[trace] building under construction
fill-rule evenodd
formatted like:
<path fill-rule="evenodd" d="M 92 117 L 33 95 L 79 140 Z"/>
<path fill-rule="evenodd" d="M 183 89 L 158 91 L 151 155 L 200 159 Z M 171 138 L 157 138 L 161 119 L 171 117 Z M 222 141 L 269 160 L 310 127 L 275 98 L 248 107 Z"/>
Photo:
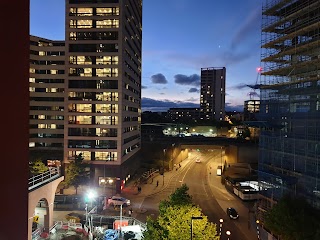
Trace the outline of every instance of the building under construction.
<path fill-rule="evenodd" d="M 263 221 L 263 213 L 269 209 L 286 193 L 304 197 L 311 204 L 315 207 L 320 208 L 320 78 L 320 0 L 264 0 L 262 12 L 262 54 L 261 59 L 264 70 L 261 74 L 260 97 L 261 103 L 259 117 L 264 123 L 260 138 L 259 171 L 259 182 L 264 189 L 261 193 L 261 199 L 258 205 L 258 218 Z"/>

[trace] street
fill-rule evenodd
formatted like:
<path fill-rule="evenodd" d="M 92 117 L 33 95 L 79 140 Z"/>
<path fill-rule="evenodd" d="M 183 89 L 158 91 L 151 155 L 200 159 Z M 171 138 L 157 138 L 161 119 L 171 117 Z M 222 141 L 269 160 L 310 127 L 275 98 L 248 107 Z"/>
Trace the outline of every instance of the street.
<path fill-rule="evenodd" d="M 131 200 L 135 209 L 145 209 L 146 213 L 137 213 L 136 218 L 145 223 L 147 216 L 156 217 L 158 214 L 158 205 L 160 201 L 165 199 L 184 183 L 189 187 L 189 193 L 193 198 L 194 203 L 200 206 L 204 213 L 210 221 L 217 224 L 218 233 L 220 229 L 219 220 L 223 219 L 221 240 L 227 240 L 226 230 L 231 231 L 230 239 L 235 240 L 252 240 L 257 239 L 256 233 L 253 227 L 249 230 L 248 219 L 248 205 L 252 205 L 252 203 L 246 203 L 233 194 L 227 191 L 221 183 L 221 177 L 216 175 L 217 166 L 221 164 L 221 150 L 217 149 L 210 152 L 192 152 L 187 159 L 183 161 L 183 167 L 177 170 L 174 169 L 170 180 L 166 186 L 161 192 L 150 195 L 143 198 L 139 195 L 131 196 Z M 236 220 L 230 220 L 226 213 L 227 207 L 234 207 L 238 212 L 240 217 Z M 196 158 L 200 158 L 202 162 L 196 163 Z M 157 184 L 153 182 L 147 184 Z M 138 202 L 138 206 L 134 204 Z M 164 177 L 166 178 L 166 172 Z"/>

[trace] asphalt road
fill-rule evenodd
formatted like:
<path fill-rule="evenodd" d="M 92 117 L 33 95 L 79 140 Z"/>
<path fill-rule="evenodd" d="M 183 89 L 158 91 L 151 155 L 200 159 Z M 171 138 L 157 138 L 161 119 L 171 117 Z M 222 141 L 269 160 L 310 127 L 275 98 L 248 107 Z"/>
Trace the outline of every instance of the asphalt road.
<path fill-rule="evenodd" d="M 192 152 L 187 160 L 184 160 L 187 162 L 184 168 L 180 170 L 172 177 L 170 182 L 166 188 L 161 192 L 147 197 L 140 201 L 144 208 L 147 214 L 139 214 L 138 218 L 142 221 L 146 220 L 147 216 L 154 217 L 158 217 L 158 205 L 160 201 L 165 199 L 184 183 L 189 187 L 189 193 L 193 198 L 194 203 L 200 206 L 206 216 L 208 216 L 209 221 L 217 224 L 217 230 L 220 231 L 220 225 L 219 221 L 222 217 L 223 221 L 221 235 L 221 240 L 227 240 L 226 232 L 228 229 L 231 233 L 230 239 L 235 240 L 253 240 L 257 239 L 254 227 L 249 228 L 248 219 L 248 207 L 250 204 L 244 202 L 232 193 L 229 193 L 221 183 L 221 177 L 216 175 L 216 168 L 221 162 L 221 153 L 219 149 L 208 152 Z M 232 220 L 226 215 L 226 207 L 234 207 L 238 212 L 240 217 L 236 220 Z M 196 163 L 195 159 L 199 157 L 201 159 L 201 163 Z"/>

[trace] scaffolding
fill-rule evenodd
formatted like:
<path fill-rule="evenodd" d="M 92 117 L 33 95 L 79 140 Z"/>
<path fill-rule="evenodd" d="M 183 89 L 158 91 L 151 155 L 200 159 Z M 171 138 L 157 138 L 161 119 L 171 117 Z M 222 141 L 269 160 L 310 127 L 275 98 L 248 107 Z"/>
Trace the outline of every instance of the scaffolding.
<path fill-rule="evenodd" d="M 262 11 L 261 59 L 264 70 L 261 74 L 260 85 L 260 109 L 259 120 L 267 121 L 276 127 L 263 130 L 260 137 L 259 176 L 259 181 L 273 186 L 262 191 L 258 209 L 259 217 L 263 222 L 263 213 L 285 194 L 290 194 L 302 196 L 315 207 L 320 208 L 320 168 L 319 164 L 320 146 L 320 0 L 264 0 Z"/>

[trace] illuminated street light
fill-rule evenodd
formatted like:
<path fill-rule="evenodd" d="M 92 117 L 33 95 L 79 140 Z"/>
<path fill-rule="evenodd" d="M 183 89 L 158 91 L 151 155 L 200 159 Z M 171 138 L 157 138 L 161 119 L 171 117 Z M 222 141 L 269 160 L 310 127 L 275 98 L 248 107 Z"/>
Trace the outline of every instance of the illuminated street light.
<path fill-rule="evenodd" d="M 219 222 L 220 222 L 220 226 L 218 227 L 220 227 L 219 231 L 219 235 L 223 234 L 222 233 L 222 229 L 223 219 L 220 219 Z"/>
<path fill-rule="evenodd" d="M 196 217 L 192 216 L 191 219 L 191 233 L 190 237 L 192 237 L 190 239 L 192 240 L 193 238 L 193 220 L 196 219 L 197 220 L 202 219 L 204 218 L 200 216 Z"/>
<path fill-rule="evenodd" d="M 85 207 L 86 213 L 86 225 L 88 221 L 88 200 L 90 200 L 91 202 L 91 207 L 92 209 L 92 200 L 96 197 L 96 193 L 93 191 L 89 191 L 87 194 L 86 198 L 85 196 L 86 200 L 86 209 Z"/>
<path fill-rule="evenodd" d="M 229 235 L 230 237 L 231 233 L 230 231 L 226 231 L 226 235 L 228 236 L 227 240 L 230 240 Z"/>
<path fill-rule="evenodd" d="M 257 234 L 258 239 L 260 239 L 260 235 L 259 226 L 260 221 L 258 220 L 256 220 L 256 224 Z"/>

